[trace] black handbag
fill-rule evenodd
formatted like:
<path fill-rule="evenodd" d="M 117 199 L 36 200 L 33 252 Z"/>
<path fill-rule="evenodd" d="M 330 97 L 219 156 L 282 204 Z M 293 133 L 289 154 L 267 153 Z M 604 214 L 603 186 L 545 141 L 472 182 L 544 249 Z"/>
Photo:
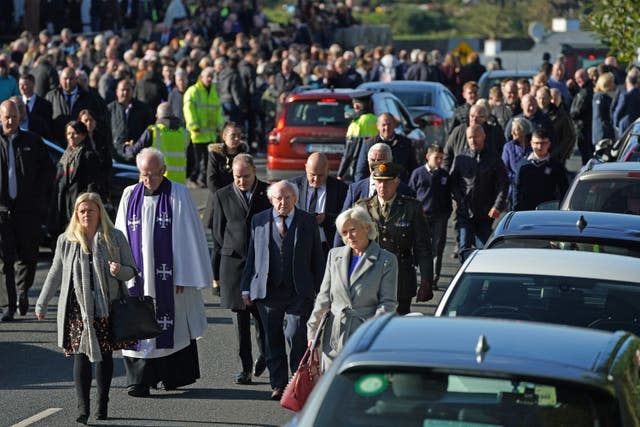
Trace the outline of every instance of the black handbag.
<path fill-rule="evenodd" d="M 149 296 L 125 296 L 122 290 L 124 285 L 120 282 L 119 286 L 118 299 L 112 301 L 110 305 L 110 321 L 113 343 L 119 343 L 119 342 L 154 338 L 160 335 L 163 331 L 156 319 L 156 312 L 153 298 Z"/>

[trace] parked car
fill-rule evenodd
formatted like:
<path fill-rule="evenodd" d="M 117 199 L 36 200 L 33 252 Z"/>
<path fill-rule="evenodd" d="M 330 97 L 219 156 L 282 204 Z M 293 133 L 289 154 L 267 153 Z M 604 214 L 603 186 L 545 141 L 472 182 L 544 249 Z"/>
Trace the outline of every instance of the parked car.
<path fill-rule="evenodd" d="M 578 211 L 524 211 L 516 212 L 512 211 L 504 215 L 482 249 L 509 248 L 542 248 L 573 250 L 631 256 L 640 258 L 640 216 L 610 213 Z"/>
<path fill-rule="evenodd" d="M 284 178 L 302 173 L 308 155 L 313 152 L 322 152 L 328 155 L 330 170 L 337 170 L 345 147 L 345 135 L 353 113 L 351 99 L 371 94 L 374 112 L 377 116 L 384 112 L 389 112 L 399 120 L 397 131 L 411 138 L 420 164 L 424 161 L 427 141 L 424 133 L 412 119 L 410 113 L 398 98 L 390 92 L 372 92 L 350 89 L 319 89 L 292 93 L 286 98 L 276 122 L 276 127 L 269 133 L 267 149 L 267 177 L 271 180 Z"/>
<path fill-rule="evenodd" d="M 607 212 L 640 215 L 640 163 L 634 162 L 615 162 L 611 163 L 589 163 L 576 175 L 558 208 L 564 210 L 577 210 Z M 554 208 L 558 203 L 545 203 L 542 207 Z"/>
<path fill-rule="evenodd" d="M 513 427 L 590 427 L 637 426 L 640 419 L 640 399 L 638 389 L 638 355 L 640 351 L 640 339 L 627 332 L 608 332 L 527 322 L 514 322 L 484 319 L 455 319 L 385 315 L 371 320 L 360 327 L 318 383 L 302 411 L 289 422 L 287 426 L 380 427 L 508 426 Z"/>
<path fill-rule="evenodd" d="M 453 94 L 443 84 L 436 82 L 414 81 L 392 81 L 388 82 L 369 82 L 361 84 L 358 89 L 366 90 L 389 91 L 399 98 L 409 111 L 413 119 L 426 134 L 428 143 L 437 143 L 443 146 L 452 127 L 454 119 L 454 111 L 456 107 L 456 100 Z"/>
<path fill-rule="evenodd" d="M 529 79 L 531 81 L 533 77 L 539 72 L 535 70 L 494 70 L 492 71 L 487 71 L 483 73 L 478 82 L 479 89 L 478 93 L 480 98 L 488 99 L 489 91 L 492 86 L 500 86 L 501 81 L 511 78 L 517 80 L 523 78 Z"/>
<path fill-rule="evenodd" d="M 523 320 L 569 325 L 613 331 L 618 330 L 628 330 L 640 336 L 640 259 L 626 256 L 597 253 L 548 249 L 509 249 L 478 250 L 471 254 L 453 278 L 438 306 L 435 315 L 446 317 L 486 317 Z"/>

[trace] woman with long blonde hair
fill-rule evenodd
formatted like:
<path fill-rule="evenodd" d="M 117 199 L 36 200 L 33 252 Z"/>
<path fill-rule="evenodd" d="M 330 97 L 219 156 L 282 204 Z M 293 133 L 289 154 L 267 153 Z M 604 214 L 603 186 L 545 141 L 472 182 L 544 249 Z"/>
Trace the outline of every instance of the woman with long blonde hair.
<path fill-rule="evenodd" d="M 123 282 L 135 276 L 135 263 L 128 243 L 124 235 L 111 222 L 98 193 L 82 193 L 75 201 L 73 214 L 65 232 L 58 237 L 54 258 L 36 305 L 36 319 L 41 320 L 45 319 L 48 303 L 60 288 L 57 314 L 58 346 L 63 348 L 65 356 L 74 356 L 73 374 L 78 404 L 77 422 L 87 424 L 90 407 L 89 397 L 92 378 L 92 363 L 96 364 L 96 375 L 98 406 L 96 419 L 106 419 L 109 390 L 113 373 L 112 352 L 133 343 L 114 343 L 111 338 L 109 312 L 110 303 L 128 292 Z"/>

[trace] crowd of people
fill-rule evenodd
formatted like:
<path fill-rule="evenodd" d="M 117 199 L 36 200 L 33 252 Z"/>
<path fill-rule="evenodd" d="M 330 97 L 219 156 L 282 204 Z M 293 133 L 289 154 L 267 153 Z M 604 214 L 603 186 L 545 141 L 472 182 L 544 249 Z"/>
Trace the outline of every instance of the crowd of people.
<path fill-rule="evenodd" d="M 171 26 L 159 22 L 149 31 L 75 35 L 66 27 L 54 38 L 49 31 L 21 34 L 8 54 L 0 54 L 0 254 L 4 284 L 0 289 L 0 303 L 5 323 L 28 313 L 40 239 L 40 223 L 56 240 L 54 260 L 35 307 L 38 320 L 46 317 L 48 302 L 60 288 L 57 318 L 59 347 L 73 357 L 79 422 L 86 423 L 90 414 L 91 363 L 95 363 L 98 388 L 97 419 L 106 419 L 114 350 L 123 349 L 129 396 L 144 397 L 160 385 L 168 390 L 194 383 L 200 376 L 196 342 L 207 326 L 201 290 L 212 286 L 223 307 L 233 311 L 241 371 L 232 381 L 245 385 L 268 369 L 273 400 L 278 400 L 312 337 L 323 327 L 323 365 L 327 367 L 356 328 L 369 318 L 386 312 L 410 313 L 412 301 L 430 301 L 439 283 L 448 222 L 453 212 L 460 261 L 488 238 L 495 220 L 506 210 L 534 209 L 539 203 L 561 198 L 568 185 L 565 163 L 577 145 L 585 163 L 599 139 L 617 137 L 640 115 L 637 67 L 623 74 L 612 56 L 596 69 L 581 69 L 567 77 L 561 57 L 530 80 L 507 79 L 479 100 L 477 80 L 485 69 L 475 54 L 462 66 L 454 55 L 423 51 L 397 52 L 391 47 L 346 50 L 299 26 L 282 37 L 274 35 L 252 2 L 231 2 L 222 19 L 222 8 L 201 1 L 202 13 L 186 14 Z M 356 116 L 347 133 L 347 153 L 340 171 L 351 170 L 356 181 L 347 186 L 343 172 L 331 177 L 326 154 L 311 153 L 300 177 L 271 184 L 258 180 L 254 157 L 264 154 L 266 132 L 274 126 L 280 102 L 295 87 L 356 87 L 361 81 L 405 79 L 441 81 L 461 100 L 448 139 L 427 147 L 426 158 L 417 160 L 410 141 L 394 132 L 396 119 L 387 112 L 375 117 L 366 98 L 353 99 Z M 114 342 L 109 335 L 109 304 L 119 296 L 126 280 L 129 294 L 154 296 L 161 336 L 135 342 Z M 109 176 L 113 159 L 138 166 L 140 182 L 125 189 L 120 200 L 111 200 Z M 203 222 L 186 188 L 207 188 L 210 196 Z M 52 164 L 42 137 L 65 149 L 57 165 Z M 302 2 L 306 23 L 317 19 L 321 4 Z M 335 7 L 345 26 L 352 20 L 343 5 Z M 208 249 L 203 224 L 212 231 L 213 249 Z M 256 329 L 257 352 L 251 341 L 252 319 Z"/>

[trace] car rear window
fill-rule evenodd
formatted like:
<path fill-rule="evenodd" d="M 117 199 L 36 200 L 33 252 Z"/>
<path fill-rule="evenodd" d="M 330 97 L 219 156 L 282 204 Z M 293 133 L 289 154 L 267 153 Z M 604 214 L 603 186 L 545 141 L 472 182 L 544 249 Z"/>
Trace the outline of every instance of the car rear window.
<path fill-rule="evenodd" d="M 572 195 L 569 204 L 569 209 L 576 210 L 597 211 L 640 215 L 640 177 L 632 177 L 634 178 L 614 179 L 585 179 L 578 182 Z"/>
<path fill-rule="evenodd" d="M 441 372 L 377 370 L 360 369 L 337 376 L 326 394 L 323 404 L 319 409 L 314 426 L 368 426 L 438 427 L 551 426 L 555 427 L 570 426 L 609 426 L 618 425 L 619 417 L 614 398 L 601 391 L 576 385 L 555 384 L 546 380 L 523 380 L 516 378 L 496 378 L 454 374 Z"/>
<path fill-rule="evenodd" d="M 465 273 L 455 287 L 449 301 L 441 315 L 451 317 L 462 316 L 525 320 L 585 327 L 609 331 L 626 330 L 640 336 L 640 285 L 636 283 L 583 278 L 537 275 L 497 274 Z"/>
<path fill-rule="evenodd" d="M 578 239 L 559 238 L 523 237 L 519 238 L 509 237 L 497 240 L 491 244 L 490 249 L 505 248 L 528 248 L 551 249 L 570 250 L 601 253 L 629 256 L 640 258 L 640 247 L 632 242 L 627 241 L 611 242 L 599 242 L 589 241 L 588 238 Z"/>
<path fill-rule="evenodd" d="M 350 112 L 351 106 L 349 102 L 330 98 L 310 101 L 308 100 L 292 102 L 287 106 L 286 121 L 286 126 L 328 126 L 347 127 L 350 121 L 346 113 Z"/>
<path fill-rule="evenodd" d="M 401 100 L 406 107 L 423 106 L 434 106 L 433 93 L 428 91 L 422 91 L 406 92 L 394 91 L 393 93 Z"/>

